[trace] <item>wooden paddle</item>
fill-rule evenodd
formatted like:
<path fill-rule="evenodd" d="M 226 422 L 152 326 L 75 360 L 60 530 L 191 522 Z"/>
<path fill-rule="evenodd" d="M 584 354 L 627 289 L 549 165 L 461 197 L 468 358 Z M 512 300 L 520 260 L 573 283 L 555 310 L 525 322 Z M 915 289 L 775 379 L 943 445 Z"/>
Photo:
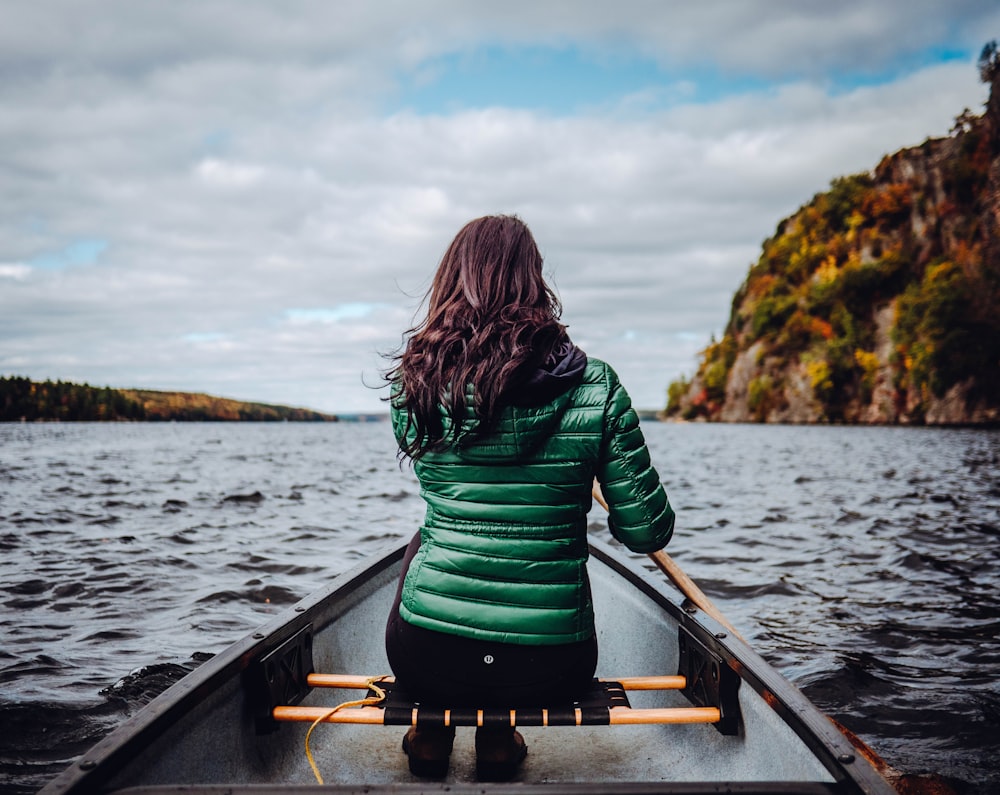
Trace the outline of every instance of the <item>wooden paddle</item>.
<path fill-rule="evenodd" d="M 654 563 L 681 592 L 690 601 L 741 640 L 746 641 L 738 631 L 724 616 L 694 582 L 666 552 L 660 550 L 648 554 Z M 609 509 L 601 490 L 599 482 L 595 479 L 593 487 L 593 495 L 597 502 L 607 511 Z"/>

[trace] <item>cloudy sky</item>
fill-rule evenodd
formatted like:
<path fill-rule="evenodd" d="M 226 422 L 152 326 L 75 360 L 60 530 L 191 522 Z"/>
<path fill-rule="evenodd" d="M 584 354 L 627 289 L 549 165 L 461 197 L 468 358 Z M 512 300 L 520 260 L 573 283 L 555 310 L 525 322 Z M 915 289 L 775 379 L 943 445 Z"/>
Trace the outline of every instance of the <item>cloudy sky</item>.
<path fill-rule="evenodd" d="M 577 344 L 615 365 L 638 407 L 661 408 L 669 381 L 695 370 L 697 354 L 725 325 L 732 296 L 777 223 L 839 176 L 873 168 L 884 154 L 947 133 L 964 107 L 980 113 L 987 94 L 974 65 L 985 41 L 1000 37 L 1000 5 L 993 0 L 708 0 L 698 3 L 649 0 L 478 3 L 459 0 L 340 2 L 333 0 L 37 0 L 0 0 L 0 373 L 110 385 L 193 391 L 342 412 L 380 410 L 380 355 L 399 346 L 450 238 L 469 219 L 493 212 L 517 213 L 533 228 Z"/>

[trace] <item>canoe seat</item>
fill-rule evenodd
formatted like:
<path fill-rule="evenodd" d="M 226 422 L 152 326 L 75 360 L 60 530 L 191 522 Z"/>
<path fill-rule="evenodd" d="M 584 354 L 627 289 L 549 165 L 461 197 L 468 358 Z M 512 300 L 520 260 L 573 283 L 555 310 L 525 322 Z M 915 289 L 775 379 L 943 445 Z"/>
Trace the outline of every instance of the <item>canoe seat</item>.
<path fill-rule="evenodd" d="M 310 687 L 367 689 L 365 698 L 332 707 L 275 706 L 271 717 L 278 722 L 291 721 L 372 724 L 401 726 L 564 726 L 687 723 L 717 723 L 722 715 L 717 707 L 692 707 L 636 709 L 631 706 L 626 691 L 680 689 L 685 688 L 685 676 L 638 677 L 615 680 L 594 679 L 589 690 L 574 702 L 541 706 L 481 707 L 462 705 L 438 705 L 416 702 L 397 685 L 392 677 L 373 677 L 312 673 L 306 678 Z"/>
<path fill-rule="evenodd" d="M 678 675 L 597 680 L 583 700 L 569 704 L 484 709 L 474 705 L 433 705 L 416 703 L 397 688 L 392 677 L 315 673 L 312 654 L 313 628 L 307 624 L 247 669 L 243 678 L 259 735 L 275 731 L 281 722 L 294 721 L 396 725 L 505 725 L 538 726 L 709 723 L 723 735 L 738 735 L 742 722 L 738 695 L 740 675 L 711 647 L 684 628 L 678 628 Z M 691 704 L 687 707 L 637 709 L 630 706 L 625 691 L 678 689 Z M 364 698 L 329 707 L 297 706 L 313 689 L 323 687 L 369 691 Z"/>

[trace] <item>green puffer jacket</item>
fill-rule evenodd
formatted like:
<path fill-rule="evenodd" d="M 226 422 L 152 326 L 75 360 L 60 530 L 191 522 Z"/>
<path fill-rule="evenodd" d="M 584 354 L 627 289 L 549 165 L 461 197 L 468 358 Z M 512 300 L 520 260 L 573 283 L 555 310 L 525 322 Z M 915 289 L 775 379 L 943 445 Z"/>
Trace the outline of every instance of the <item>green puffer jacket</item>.
<path fill-rule="evenodd" d="M 506 406 L 497 429 L 486 436 L 464 431 L 460 442 L 418 458 L 414 466 L 427 507 L 420 548 L 405 577 L 399 614 L 415 626 L 467 637 L 529 645 L 561 644 L 585 640 L 594 635 L 594 619 L 587 573 L 587 514 L 591 506 L 593 477 L 599 480 L 610 509 L 609 526 L 613 535 L 634 552 L 649 552 L 662 548 L 671 537 L 675 517 L 650 458 L 630 399 L 612 368 L 600 360 L 588 359 L 578 384 L 539 407 Z M 406 412 L 393 408 L 392 421 L 398 441 L 406 431 Z"/>

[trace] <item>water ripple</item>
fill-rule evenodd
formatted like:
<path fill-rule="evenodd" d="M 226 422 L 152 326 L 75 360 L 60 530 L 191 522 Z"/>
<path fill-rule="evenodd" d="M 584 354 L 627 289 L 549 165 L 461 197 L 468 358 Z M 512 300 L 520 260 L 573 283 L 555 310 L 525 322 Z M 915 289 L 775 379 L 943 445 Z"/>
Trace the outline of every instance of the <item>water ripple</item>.
<path fill-rule="evenodd" d="M 235 424 L 0 425 L 0 706 L 0 787 L 29 793 L 124 717 L 189 669 L 392 540 L 410 536 L 424 511 L 411 470 L 397 465 L 389 425 Z M 965 430 L 815 428 L 646 424 L 643 429 L 679 519 L 670 551 L 762 654 L 821 706 L 906 772 L 932 771 L 966 782 L 974 792 L 1000 788 L 1000 686 L 1000 433 Z M 589 531 L 606 538 L 606 519 L 595 509 Z"/>

